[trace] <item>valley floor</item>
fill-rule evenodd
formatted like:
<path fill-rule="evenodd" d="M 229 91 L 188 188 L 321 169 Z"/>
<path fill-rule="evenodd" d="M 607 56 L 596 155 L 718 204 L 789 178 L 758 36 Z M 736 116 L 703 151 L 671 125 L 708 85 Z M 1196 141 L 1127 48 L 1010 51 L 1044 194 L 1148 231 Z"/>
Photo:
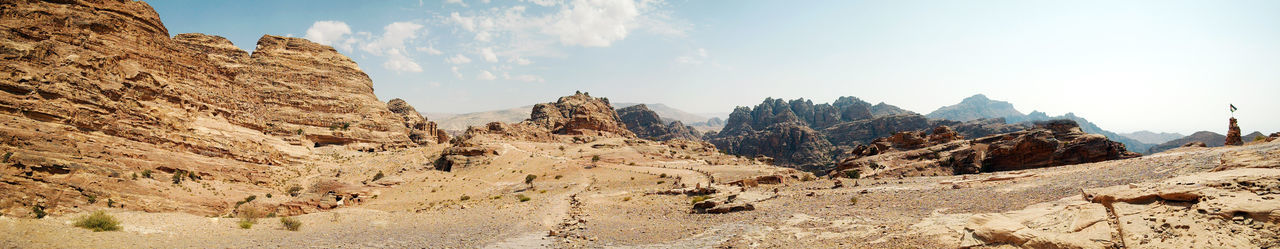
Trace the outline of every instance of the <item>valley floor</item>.
<path fill-rule="evenodd" d="M 262 218 L 250 229 L 239 229 L 236 218 L 213 218 L 181 213 L 150 213 L 108 209 L 122 223 L 123 231 L 93 232 L 70 225 L 82 213 L 34 219 L 0 217 L 0 248 L 255 248 L 259 247 L 354 248 L 380 247 L 401 248 L 851 248 L 952 247 L 970 246 L 973 239 L 965 224 L 978 214 L 1012 212 L 1040 203 L 1079 199 L 1083 189 L 1157 181 L 1209 171 L 1241 153 L 1260 155 L 1269 161 L 1280 149 L 1280 142 L 1226 148 L 1184 149 L 1133 159 L 1019 171 L 970 175 L 876 179 L 785 179 L 783 183 L 742 188 L 723 183 L 756 176 L 795 173 L 789 169 L 741 162 L 736 165 L 710 165 L 713 156 L 651 144 L 629 145 L 623 139 L 604 139 L 580 144 L 518 142 L 491 140 L 484 145 L 497 148 L 499 156 L 452 172 L 435 171 L 417 161 L 397 163 L 396 158 L 425 152 L 387 152 L 343 158 L 345 164 L 390 172 L 404 183 L 379 189 L 377 197 L 346 207 L 296 217 L 304 223 L 300 231 L 286 231 L 276 218 Z M 707 186 L 712 184 L 754 204 L 755 210 L 720 214 L 691 214 L 692 196 L 654 194 L 682 187 Z M 1278 228 L 1274 223 L 1260 223 L 1261 237 Z M 526 175 L 537 175 L 531 186 L 524 183 Z M 1144 247 L 1130 241 L 1129 247 Z"/>

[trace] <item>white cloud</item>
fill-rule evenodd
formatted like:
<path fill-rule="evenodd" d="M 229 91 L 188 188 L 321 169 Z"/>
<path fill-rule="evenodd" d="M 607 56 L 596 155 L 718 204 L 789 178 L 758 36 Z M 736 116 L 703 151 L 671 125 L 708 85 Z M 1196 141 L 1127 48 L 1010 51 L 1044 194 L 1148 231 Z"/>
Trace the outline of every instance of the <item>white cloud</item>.
<path fill-rule="evenodd" d="M 461 0 L 445 0 L 445 3 L 450 4 L 457 4 L 462 6 L 463 7 L 468 7 L 468 5 Z"/>
<path fill-rule="evenodd" d="M 461 54 L 456 54 L 455 56 L 448 58 L 445 60 L 447 63 L 454 64 L 466 64 L 471 62 L 471 59 Z"/>
<path fill-rule="evenodd" d="M 615 41 L 625 38 L 628 34 L 629 26 L 633 26 L 637 16 L 640 14 L 634 2 L 630 0 L 575 0 L 569 8 L 564 8 L 556 16 L 557 21 L 546 27 L 543 32 L 557 36 L 563 45 L 579 45 L 587 47 L 608 47 Z"/>
<path fill-rule="evenodd" d="M 458 66 L 453 66 L 452 68 L 451 66 L 451 71 L 455 77 L 459 79 L 463 79 L 463 75 L 461 73 Z"/>
<path fill-rule="evenodd" d="M 549 7 L 554 6 L 561 4 L 561 1 L 557 0 L 523 0 L 521 1 L 528 2 L 533 3 L 533 4 L 545 7 Z"/>
<path fill-rule="evenodd" d="M 479 80 L 492 80 L 496 79 L 496 76 L 495 76 L 491 73 L 488 71 L 482 71 L 476 78 Z"/>
<path fill-rule="evenodd" d="M 544 79 L 538 76 L 534 75 L 526 74 L 522 75 L 512 76 L 507 73 L 503 73 L 503 78 L 507 80 L 512 80 L 528 82 L 544 82 Z"/>
<path fill-rule="evenodd" d="M 418 64 L 404 54 L 398 49 L 389 49 L 387 52 L 388 56 L 388 60 L 382 65 L 386 68 L 394 71 L 403 72 L 421 72 L 422 70 Z"/>
<path fill-rule="evenodd" d="M 384 27 L 384 33 L 377 39 L 364 44 L 361 48 L 363 51 L 376 55 L 381 55 L 391 49 L 398 49 L 403 51 L 405 46 L 406 41 L 414 39 L 418 37 L 418 30 L 422 29 L 423 25 L 410 22 L 394 22 Z"/>
<path fill-rule="evenodd" d="M 484 59 L 488 62 L 496 62 L 499 60 L 498 59 L 497 55 L 493 52 L 491 48 L 482 48 L 480 52 Z"/>
<path fill-rule="evenodd" d="M 449 21 L 461 27 L 465 30 L 473 32 L 476 30 L 475 17 L 465 17 L 461 16 L 458 12 L 452 12 L 450 16 Z"/>
<path fill-rule="evenodd" d="M 348 51 L 352 49 L 350 43 L 340 43 L 343 41 L 343 37 L 351 33 L 351 29 L 346 23 L 339 21 L 316 21 L 307 30 L 304 38 L 317 43 L 332 46 Z"/>
<path fill-rule="evenodd" d="M 430 44 L 426 47 L 418 47 L 414 49 L 420 52 L 425 52 L 431 55 L 439 55 L 443 54 L 443 52 L 435 48 L 433 44 Z"/>
<path fill-rule="evenodd" d="M 520 65 L 528 65 L 532 63 L 530 60 L 521 57 L 517 55 L 515 56 L 511 56 L 508 60 L 509 63 L 514 63 Z"/>
<path fill-rule="evenodd" d="M 699 48 L 691 54 L 680 56 L 676 58 L 676 62 L 682 64 L 686 64 L 699 65 L 704 63 L 709 57 L 709 55 L 705 49 Z"/>

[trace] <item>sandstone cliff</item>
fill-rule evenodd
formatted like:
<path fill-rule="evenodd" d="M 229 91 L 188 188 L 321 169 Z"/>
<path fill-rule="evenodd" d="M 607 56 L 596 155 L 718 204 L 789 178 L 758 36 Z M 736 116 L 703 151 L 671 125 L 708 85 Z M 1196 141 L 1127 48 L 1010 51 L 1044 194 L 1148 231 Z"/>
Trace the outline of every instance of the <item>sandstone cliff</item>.
<path fill-rule="evenodd" d="M 572 135 L 600 135 L 609 134 L 635 138 L 635 134 L 625 128 L 622 121 L 606 98 L 594 98 L 585 93 L 578 92 L 573 95 L 561 97 L 555 102 L 538 104 L 534 106 L 529 122 L 543 126 L 557 134 Z"/>
<path fill-rule="evenodd" d="M 129 1 L 0 1 L 0 38 L 2 63 L 0 81 L 0 149 L 10 157 L 0 175 L 0 214 L 24 216 L 36 205 L 50 212 L 72 211 L 89 206 L 115 205 L 148 211 L 177 210 L 200 213 L 222 212 L 229 201 L 193 197 L 189 194 L 161 190 L 157 181 L 127 179 L 129 175 L 145 172 L 243 184 L 234 191 L 263 192 L 291 176 L 272 171 L 273 166 L 293 164 L 311 156 L 308 147 L 342 144 L 365 151 L 413 146 L 405 122 L 374 96 L 371 80 L 355 63 L 332 48 L 297 38 L 263 36 L 252 54 L 239 49 L 222 37 L 199 34 L 181 34 L 172 38 L 148 3 Z M 95 200 L 112 199 L 110 204 Z"/>
<path fill-rule="evenodd" d="M 390 111 L 400 116 L 409 132 L 409 139 L 418 144 L 440 143 L 449 142 L 448 134 L 442 129 L 437 128 L 436 123 L 429 121 L 425 118 L 414 108 L 401 99 L 397 98 L 388 102 L 387 106 Z"/>

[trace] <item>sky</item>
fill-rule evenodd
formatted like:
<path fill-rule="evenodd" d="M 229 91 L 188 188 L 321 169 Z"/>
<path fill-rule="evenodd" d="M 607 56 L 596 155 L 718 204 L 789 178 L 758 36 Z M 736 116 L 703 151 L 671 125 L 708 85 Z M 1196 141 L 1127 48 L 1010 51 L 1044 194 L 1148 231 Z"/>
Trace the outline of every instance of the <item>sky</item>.
<path fill-rule="evenodd" d="M 1009 0 L 959 1 L 706 1 L 622 0 L 264 1 L 202 1 L 170 0 L 151 2 L 171 34 L 200 33 L 223 36 L 250 52 L 263 34 L 300 37 L 331 46 L 356 61 L 373 80 L 376 95 L 384 101 L 398 97 L 427 113 L 460 113 L 504 109 L 551 101 L 579 90 L 617 102 L 661 103 L 693 113 L 727 113 L 737 106 L 754 106 L 766 98 L 803 98 L 826 104 L 841 96 L 854 96 L 872 103 L 884 102 L 923 114 L 981 92 L 992 99 L 1008 101 L 1025 114 L 1037 109 L 1054 116 L 1072 112 L 1110 131 L 1125 132 L 1144 130 L 1188 134 L 1202 130 L 1226 133 L 1229 102 L 1240 109 L 1235 113 L 1244 131 L 1280 132 L 1280 17 L 1280 1 L 1031 1 Z"/>

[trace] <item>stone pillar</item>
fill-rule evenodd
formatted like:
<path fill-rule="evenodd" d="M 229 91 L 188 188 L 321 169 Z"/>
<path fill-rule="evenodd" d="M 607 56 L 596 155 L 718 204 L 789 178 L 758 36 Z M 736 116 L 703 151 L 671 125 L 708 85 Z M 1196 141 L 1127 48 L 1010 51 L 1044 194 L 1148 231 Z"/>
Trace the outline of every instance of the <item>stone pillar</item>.
<path fill-rule="evenodd" d="M 1240 129 L 1237 124 L 1237 120 L 1234 118 L 1230 118 L 1229 123 L 1229 129 L 1227 133 L 1226 138 L 1225 145 L 1230 146 L 1237 146 L 1243 144 L 1241 137 L 1241 133 Z"/>

